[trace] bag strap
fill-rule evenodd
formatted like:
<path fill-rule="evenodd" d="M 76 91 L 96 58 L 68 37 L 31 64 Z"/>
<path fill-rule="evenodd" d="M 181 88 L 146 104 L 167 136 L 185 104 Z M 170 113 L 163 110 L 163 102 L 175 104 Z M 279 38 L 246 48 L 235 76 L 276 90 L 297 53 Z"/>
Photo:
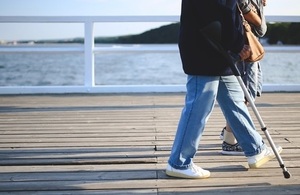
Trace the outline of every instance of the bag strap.
<path fill-rule="evenodd" d="M 247 20 L 245 19 L 239 5 L 238 4 L 237 2 L 238 11 L 239 9 L 240 13 L 242 19 L 243 25 L 246 31 L 249 31 L 247 32 L 251 31 L 251 27 Z"/>
<path fill-rule="evenodd" d="M 237 2 L 237 7 L 240 13 L 243 23 L 246 22 L 247 22 L 244 17 L 241 9 L 239 5 L 238 4 Z"/>

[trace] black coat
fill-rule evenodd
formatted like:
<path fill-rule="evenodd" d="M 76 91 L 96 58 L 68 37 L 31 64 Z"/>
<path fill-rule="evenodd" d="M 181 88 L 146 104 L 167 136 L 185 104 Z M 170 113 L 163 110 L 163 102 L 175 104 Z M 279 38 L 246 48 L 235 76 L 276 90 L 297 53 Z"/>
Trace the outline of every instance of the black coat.
<path fill-rule="evenodd" d="M 222 25 L 222 34 L 221 43 L 224 48 L 238 54 L 242 50 L 244 43 L 243 33 L 241 19 L 238 11 L 236 8 L 236 0 L 227 0 L 227 5 L 223 5 L 221 0 L 182 0 L 180 23 L 179 42 L 179 49 L 184 72 L 190 75 L 207 75 L 212 76 L 227 75 L 231 74 L 229 67 L 224 58 L 218 54 L 215 50 L 210 47 L 204 37 L 199 33 L 201 28 L 202 28 L 214 21 L 220 21 Z"/>

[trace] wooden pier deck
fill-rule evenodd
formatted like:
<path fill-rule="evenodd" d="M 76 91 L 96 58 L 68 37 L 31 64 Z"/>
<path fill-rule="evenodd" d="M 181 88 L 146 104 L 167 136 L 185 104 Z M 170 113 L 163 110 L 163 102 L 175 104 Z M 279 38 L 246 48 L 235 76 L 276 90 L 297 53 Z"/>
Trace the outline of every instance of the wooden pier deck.
<path fill-rule="evenodd" d="M 166 176 L 164 172 L 185 96 L 181 93 L 150 93 L 148 94 L 91 94 L 47 95 L 0 95 L 0 194 L 130 194 L 166 195 L 171 194 L 273 194 L 300 194 L 300 93 L 266 93 L 256 100 L 257 107 L 275 143 L 282 146 L 284 150 L 281 155 L 285 165 L 293 176 L 289 179 L 285 179 L 276 158 L 259 169 L 249 170 L 244 156 L 225 156 L 220 154 L 220 143 L 219 134 L 225 123 L 220 109 L 217 104 L 209 120 L 200 144 L 198 153 L 195 159 L 195 163 L 211 171 L 211 178 L 199 180 L 183 179 L 177 179 Z M 253 115 L 257 127 L 263 136 L 256 119 Z"/>

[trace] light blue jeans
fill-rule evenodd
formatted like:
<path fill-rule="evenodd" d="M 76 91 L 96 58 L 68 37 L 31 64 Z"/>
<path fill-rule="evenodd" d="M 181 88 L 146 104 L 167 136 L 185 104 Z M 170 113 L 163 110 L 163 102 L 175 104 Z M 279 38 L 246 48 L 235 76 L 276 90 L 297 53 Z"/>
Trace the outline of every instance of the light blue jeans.
<path fill-rule="evenodd" d="M 204 128 L 217 100 L 220 107 L 236 138 L 243 149 L 246 156 L 252 156 L 258 154 L 266 147 L 260 135 L 256 130 L 253 122 L 249 114 L 247 107 L 244 102 L 244 94 L 235 76 L 194 76 L 188 75 L 186 87 L 187 87 L 187 91 L 185 99 L 185 105 L 182 111 L 170 156 L 168 163 L 173 167 L 177 169 L 187 169 L 190 165 L 198 149 L 199 144 Z"/>
<path fill-rule="evenodd" d="M 262 72 L 259 60 L 258 62 L 245 63 L 246 73 L 243 77 L 244 82 L 247 89 L 248 89 L 249 93 L 253 100 L 255 100 L 256 97 L 261 95 L 262 91 L 262 80 L 263 80 L 262 76 Z"/>

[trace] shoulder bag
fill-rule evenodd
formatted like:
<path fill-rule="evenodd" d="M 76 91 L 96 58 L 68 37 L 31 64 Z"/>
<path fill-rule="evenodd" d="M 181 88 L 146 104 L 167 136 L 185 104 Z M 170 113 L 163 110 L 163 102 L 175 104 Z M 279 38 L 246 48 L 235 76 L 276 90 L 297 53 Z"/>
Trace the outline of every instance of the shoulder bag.
<path fill-rule="evenodd" d="M 251 50 L 251 54 L 249 58 L 245 59 L 246 62 L 255 62 L 260 60 L 264 57 L 265 51 L 263 47 L 256 36 L 252 33 L 250 24 L 246 21 L 241 10 L 237 4 L 241 17 L 242 17 L 244 29 L 245 39 L 246 37 L 246 43 L 250 46 Z"/>

